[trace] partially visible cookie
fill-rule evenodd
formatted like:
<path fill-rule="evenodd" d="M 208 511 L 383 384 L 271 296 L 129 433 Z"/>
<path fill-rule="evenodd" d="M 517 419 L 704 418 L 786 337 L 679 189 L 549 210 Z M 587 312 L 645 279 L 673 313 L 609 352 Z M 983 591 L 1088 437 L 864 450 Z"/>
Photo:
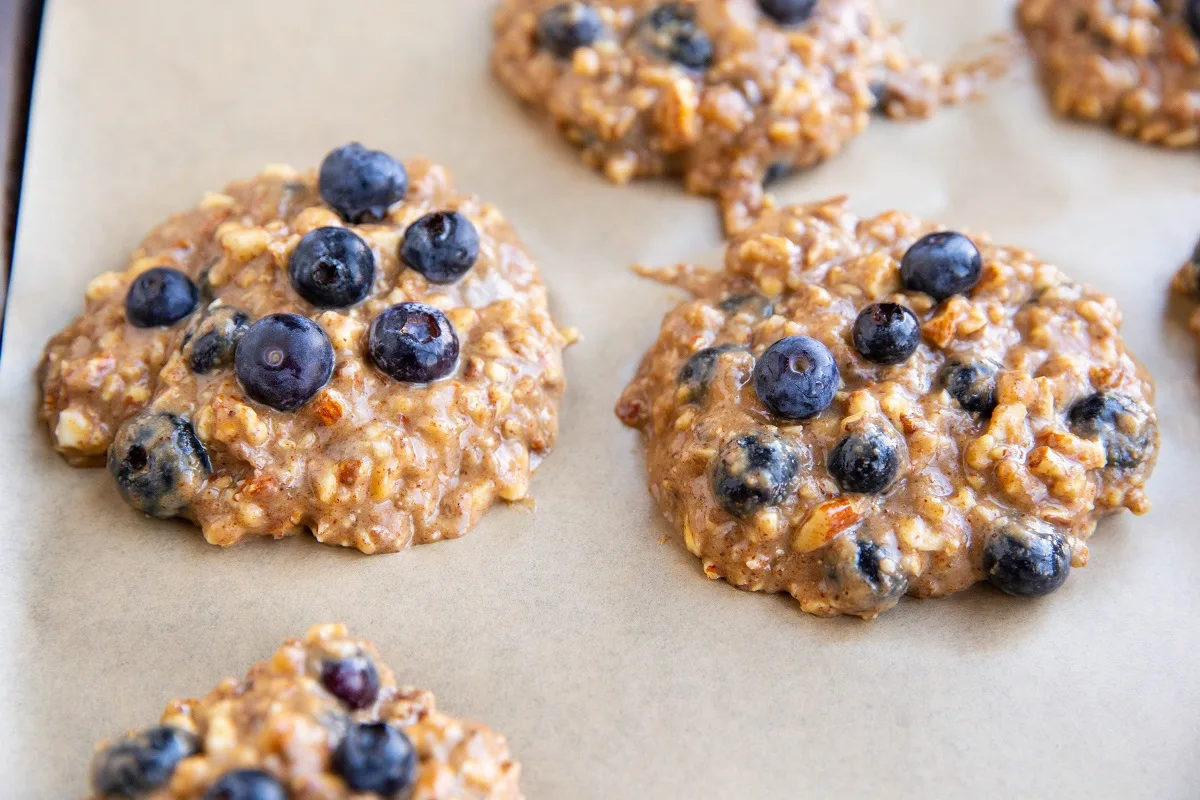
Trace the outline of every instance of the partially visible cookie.
<path fill-rule="evenodd" d="M 944 596 L 984 580 L 1015 596 L 1051 593 L 1088 560 L 1087 541 L 1100 518 L 1123 508 L 1141 514 L 1150 508 L 1143 488 L 1157 457 L 1159 438 L 1152 381 L 1121 341 L 1121 313 L 1112 299 L 1074 282 L 1030 252 L 949 231 L 897 211 L 862 220 L 849 212 L 844 198 L 771 212 L 728 245 L 724 272 L 709 272 L 686 266 L 656 274 L 695 293 L 666 316 L 661 331 L 617 405 L 620 418 L 644 434 L 651 493 L 708 575 L 747 590 L 791 593 L 809 614 L 876 616 L 905 596 Z"/>
<path fill-rule="evenodd" d="M 1019 23 L 1028 38 L 1052 106 L 1057 113 L 1112 126 L 1123 135 L 1166 147 L 1191 147 L 1200 142 L 1200 104 L 1195 100 L 1200 90 L 1200 2 L 1180 0 L 1021 0 L 1018 10 Z"/>
<path fill-rule="evenodd" d="M 403 797 L 409 800 L 519 800 L 520 765 L 511 758 L 505 738 L 482 725 L 454 718 L 436 710 L 431 692 L 399 685 L 371 642 L 352 637 L 342 625 L 314 626 L 303 639 L 287 640 L 270 659 L 253 665 L 243 680 L 227 679 L 202 699 L 174 700 L 167 706 L 158 725 L 101 744 L 92 763 L 90 800 L 137 798 L 145 800 L 285 800 L 295 798 L 330 800 Z"/>
<path fill-rule="evenodd" d="M 1172 290 L 1187 303 L 1195 306 L 1189 317 L 1189 328 L 1200 342 L 1200 244 L 1196 248 L 1191 258 L 1179 269 L 1172 284 Z"/>
<path fill-rule="evenodd" d="M 975 76 L 943 75 L 940 70 L 908 55 L 870 0 L 604 0 L 563 2 L 559 0 L 503 0 L 494 21 L 493 69 L 501 82 L 515 95 L 547 117 L 580 150 L 585 161 L 617 183 L 643 176 L 681 175 L 689 191 L 719 197 L 726 229 L 736 233 L 768 203 L 763 185 L 832 156 L 865 128 L 874 110 L 896 118 L 926 117 L 943 101 L 972 93 Z"/>
<path fill-rule="evenodd" d="M 204 198 L 194 210 L 172 217 L 149 234 L 124 271 L 100 274 L 86 289 L 87 311 L 48 343 L 41 368 L 42 415 L 58 449 L 74 465 L 106 462 L 124 498 L 137 509 L 158 517 L 183 516 L 197 523 L 210 543 L 228 545 L 250 536 L 285 537 L 309 528 L 321 542 L 376 553 L 463 535 L 493 502 L 525 499 L 532 473 L 553 447 L 564 380 L 562 352 L 575 333 L 555 326 L 538 269 L 499 210 L 476 197 L 455 191 L 448 171 L 425 161 L 403 162 L 355 144 L 334 150 L 317 170 L 301 173 L 280 165 Z"/>

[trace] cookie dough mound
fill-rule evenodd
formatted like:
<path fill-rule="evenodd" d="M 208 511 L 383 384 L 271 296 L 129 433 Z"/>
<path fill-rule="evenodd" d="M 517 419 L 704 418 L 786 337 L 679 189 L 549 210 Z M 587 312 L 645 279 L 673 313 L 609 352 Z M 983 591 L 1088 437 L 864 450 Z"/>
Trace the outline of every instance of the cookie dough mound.
<path fill-rule="evenodd" d="M 371 642 L 350 636 L 343 625 L 324 625 L 313 627 L 303 639 L 287 640 L 269 660 L 254 664 L 243 680 L 227 679 L 203 699 L 172 700 L 158 725 L 100 745 L 91 767 L 92 800 L 138 797 L 147 800 L 219 800 L 225 798 L 350 800 L 369 797 L 404 797 L 410 800 L 520 800 L 519 764 L 511 759 L 505 738 L 480 724 L 455 719 L 436 710 L 431 692 L 398 685 Z"/>
<path fill-rule="evenodd" d="M 640 176 L 681 175 L 689 191 L 719 197 L 726 229 L 734 233 L 746 225 L 768 201 L 763 184 L 828 158 L 865 129 L 874 109 L 896 118 L 927 117 L 943 99 L 956 99 L 977 91 L 980 73 L 997 70 L 986 61 L 950 76 L 905 54 L 890 28 L 879 17 L 871 0 L 696 0 L 687 3 L 656 0 L 598 0 L 589 3 L 554 0 L 503 0 L 494 21 L 493 69 L 501 82 L 517 97 L 546 116 L 581 151 L 585 161 L 619 184 Z"/>
<path fill-rule="evenodd" d="M 195 209 L 168 220 L 149 234 L 124 271 L 104 273 L 87 286 L 85 313 L 49 342 L 41 368 L 42 409 L 56 447 L 74 465 L 107 463 L 125 499 L 138 510 L 160 517 L 181 516 L 198 523 L 209 542 L 226 546 L 249 536 L 285 537 L 309 528 L 321 542 L 377 553 L 462 535 L 497 498 L 516 502 L 526 497 L 532 473 L 554 445 L 563 379 L 562 350 L 574 333 L 555 327 L 539 271 L 499 211 L 476 197 L 457 193 L 446 169 L 420 160 L 407 164 L 352 144 L 330 154 L 319 175 L 278 166 L 205 197 Z"/>
<path fill-rule="evenodd" d="M 1042 79 L 1054 110 L 1061 115 L 1112 125 L 1119 133 L 1148 143 L 1177 148 L 1195 146 L 1200 139 L 1200 107 L 1193 98 L 1200 90 L 1200 5 L 1182 0 L 1121 0 L 1117 2 L 1095 2 L 1091 0 L 1021 0 L 1017 17 L 1039 64 Z"/>
<path fill-rule="evenodd" d="M 1200 244 L 1198 244 L 1192 256 L 1179 270 L 1172 284 L 1173 291 L 1186 303 L 1194 307 L 1189 318 L 1189 326 L 1194 336 L 1200 341 Z"/>
<path fill-rule="evenodd" d="M 772 211 L 729 245 L 722 273 L 683 266 L 654 275 L 692 290 L 694 298 L 671 311 L 618 405 L 618 417 L 644 435 L 651 493 L 708 575 L 747 590 L 791 593 L 809 614 L 876 616 L 906 595 L 945 596 L 985 579 L 1012 595 L 1035 596 L 1051 592 L 1088 559 L 1087 541 L 1100 517 L 1126 507 L 1139 515 L 1149 508 L 1143 489 L 1157 456 L 1159 442 L 1151 379 L 1126 349 L 1120 335 L 1121 313 L 1112 299 L 1075 283 L 1031 253 L 950 232 L 897 211 L 859 220 L 842 199 Z"/>

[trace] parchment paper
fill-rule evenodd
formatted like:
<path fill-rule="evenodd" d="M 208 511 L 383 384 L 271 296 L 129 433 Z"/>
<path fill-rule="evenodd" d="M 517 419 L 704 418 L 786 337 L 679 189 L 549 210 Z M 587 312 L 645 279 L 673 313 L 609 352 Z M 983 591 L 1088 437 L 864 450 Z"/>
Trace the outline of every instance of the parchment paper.
<path fill-rule="evenodd" d="M 720 242 L 714 205 L 661 182 L 614 188 L 576 162 L 574 154 L 506 96 L 487 74 L 491 0 L 165 3 L 159 0 L 53 0 L 47 12 L 0 384 L 0 700 L 0 797 L 42 799 L 82 796 L 93 741 L 155 720 L 170 697 L 200 695 L 317 621 L 344 621 L 376 642 L 404 681 L 434 689 L 444 709 L 482 720 L 509 736 L 530 798 L 952 798 L 956 797 L 1193 798 L 1200 795 L 1200 629 L 1195 622 L 1200 596 L 1200 395 L 1195 347 L 1167 312 L 1166 284 L 1200 232 L 1200 164 L 1195 155 L 1146 149 L 1102 131 L 1053 121 L 1024 67 L 983 102 L 920 124 L 876 124 L 840 158 L 783 185 L 784 201 L 849 193 L 862 214 L 899 207 L 1028 247 L 1120 299 L 1127 338 L 1158 380 L 1164 444 L 1147 517 L 1106 520 L 1093 540 L 1091 564 L 1045 601 L 1021 602 L 981 588 L 945 601 L 907 601 L 875 622 L 810 619 L 790 599 L 749 594 L 709 581 L 660 519 L 645 489 L 641 444 L 611 413 L 616 397 L 675 297 L 627 271 L 632 262 L 716 261 Z M 536 513 L 497 507 L 466 539 L 370 558 L 298 539 L 215 549 L 188 525 L 145 520 L 122 504 L 104 471 L 71 469 L 54 453 L 36 419 L 35 367 L 44 341 L 81 309 L 83 287 L 96 272 L 120 267 L 147 228 L 228 181 L 280 160 L 305 167 L 351 138 L 402 156 L 431 155 L 508 215 L 542 264 L 559 317 L 587 337 L 570 352 L 561 444 L 535 478 Z M 909 21 L 908 40 L 934 58 L 1010 23 L 1010 2 L 892 1 L 885 10 Z"/>

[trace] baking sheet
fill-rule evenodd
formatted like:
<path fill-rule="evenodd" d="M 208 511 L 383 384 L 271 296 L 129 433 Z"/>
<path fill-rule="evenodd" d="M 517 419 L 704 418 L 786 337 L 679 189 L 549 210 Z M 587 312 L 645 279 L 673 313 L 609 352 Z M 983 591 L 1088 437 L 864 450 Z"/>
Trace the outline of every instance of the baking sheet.
<path fill-rule="evenodd" d="M 318 621 L 344 621 L 376 642 L 404 681 L 434 689 L 446 710 L 483 720 L 509 736 L 530 798 L 1028 797 L 1195 798 L 1200 777 L 1199 536 L 1200 399 L 1195 348 L 1167 311 L 1166 284 L 1200 232 L 1200 163 L 1193 153 L 1163 153 L 1050 118 L 1024 67 L 980 105 L 946 112 L 927 124 L 876 124 L 840 158 L 783 185 L 780 199 L 797 201 L 848 192 L 860 214 L 898 207 L 1028 247 L 1121 300 L 1129 343 L 1158 380 L 1164 448 L 1151 488 L 1152 513 L 1106 520 L 1091 543 L 1092 564 L 1045 601 L 1020 602 L 982 588 L 942 601 L 907 601 L 875 622 L 811 619 L 789 599 L 748 594 L 707 580 L 650 505 L 637 436 L 614 418 L 611 406 L 674 296 L 627 271 L 632 262 L 716 261 L 720 242 L 714 205 L 661 182 L 614 188 L 584 168 L 488 78 L 490 0 L 165 3 L 152 0 L 53 0 L 45 20 L 14 277 L 0 375 L 0 536 L 0 797 L 42 799 L 82 796 L 93 741 L 155 720 L 170 697 L 199 695 Z M 497 508 L 466 539 L 370 558 L 301 540 L 214 549 L 187 525 L 147 521 L 124 507 L 103 471 L 72 470 L 53 451 L 36 419 L 35 367 L 44 341 L 80 310 L 85 283 L 100 270 L 119 268 L 144 231 L 164 216 L 268 162 L 316 163 L 330 147 L 354 138 L 401 156 L 431 155 L 508 215 L 542 264 L 560 321 L 581 328 L 586 339 L 570 351 L 561 444 L 533 481 L 537 512 Z M 908 40 L 935 58 L 1009 23 L 1009 2 L 891 1 L 886 11 L 909 20 Z"/>

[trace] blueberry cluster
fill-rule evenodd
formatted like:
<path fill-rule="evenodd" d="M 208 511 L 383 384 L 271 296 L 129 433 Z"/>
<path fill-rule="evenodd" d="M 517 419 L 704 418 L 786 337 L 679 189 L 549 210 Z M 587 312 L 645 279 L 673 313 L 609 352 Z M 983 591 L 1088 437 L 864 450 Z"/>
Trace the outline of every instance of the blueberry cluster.
<path fill-rule="evenodd" d="M 195 736 L 178 728 L 159 726 L 123 738 L 97 754 L 92 767 L 92 784 L 97 793 L 106 797 L 140 798 L 168 784 L 179 762 L 201 752 L 202 742 Z M 410 788 L 416 780 L 417 759 L 412 743 L 400 729 L 386 722 L 354 722 L 332 752 L 330 767 L 354 792 L 371 792 L 384 797 L 392 797 Z M 325 662 L 321 667 L 320 684 L 352 712 L 374 705 L 380 690 L 378 672 L 370 659 L 361 656 Z M 262 769 L 237 769 L 221 775 L 203 795 L 203 800 L 286 800 L 289 792 L 277 777 Z"/>

